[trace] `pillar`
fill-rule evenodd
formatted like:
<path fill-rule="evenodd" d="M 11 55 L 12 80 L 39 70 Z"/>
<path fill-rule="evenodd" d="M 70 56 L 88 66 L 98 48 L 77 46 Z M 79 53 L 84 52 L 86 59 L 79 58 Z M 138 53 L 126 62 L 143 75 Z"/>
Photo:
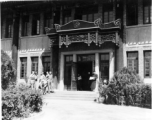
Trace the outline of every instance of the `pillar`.
<path fill-rule="evenodd" d="M 29 53 L 28 52 L 27 61 L 27 76 L 29 76 L 30 75 L 32 71 L 31 70 L 31 57 Z"/>
<path fill-rule="evenodd" d="M 59 81 L 60 79 L 59 84 L 59 90 L 62 91 L 64 90 L 64 55 L 62 53 L 61 55 L 60 58 L 61 56 L 60 63 L 60 78 Z"/>
<path fill-rule="evenodd" d="M 38 57 L 38 75 L 40 75 L 42 73 L 43 69 L 42 60 L 42 56 L 40 54 Z"/>
<path fill-rule="evenodd" d="M 115 56 L 113 50 L 111 53 L 110 51 L 110 55 L 109 68 L 109 79 L 110 81 L 113 76 L 115 71 Z"/>
<path fill-rule="evenodd" d="M 19 29 L 20 15 L 21 14 L 18 13 L 14 14 L 13 21 L 13 32 L 12 47 L 12 58 L 14 62 L 16 70 L 17 68 L 18 55 L 18 51 L 19 45 L 18 47 L 19 43 L 18 45 L 19 41 Z M 17 75 L 16 76 L 17 78 Z"/>
<path fill-rule="evenodd" d="M 96 86 L 94 91 L 97 92 L 98 90 L 99 76 L 100 78 L 99 73 L 99 53 L 95 53 L 95 71 L 98 77 L 96 81 Z"/>
<path fill-rule="evenodd" d="M 138 73 L 143 80 L 144 76 L 144 58 L 143 47 L 139 47 L 141 48 L 138 50 L 138 58 L 139 62 L 138 60 L 138 67 L 139 65 L 138 69 Z"/>

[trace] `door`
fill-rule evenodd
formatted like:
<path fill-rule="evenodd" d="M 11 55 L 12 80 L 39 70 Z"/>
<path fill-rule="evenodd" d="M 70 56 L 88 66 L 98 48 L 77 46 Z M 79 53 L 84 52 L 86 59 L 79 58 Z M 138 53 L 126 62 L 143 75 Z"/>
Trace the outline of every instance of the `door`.
<path fill-rule="evenodd" d="M 92 74 L 92 62 L 91 61 L 88 61 L 84 62 L 78 62 L 77 69 L 77 73 L 82 77 L 81 88 L 82 86 L 81 90 L 87 91 L 91 91 L 91 81 L 89 81 L 89 79 Z"/>

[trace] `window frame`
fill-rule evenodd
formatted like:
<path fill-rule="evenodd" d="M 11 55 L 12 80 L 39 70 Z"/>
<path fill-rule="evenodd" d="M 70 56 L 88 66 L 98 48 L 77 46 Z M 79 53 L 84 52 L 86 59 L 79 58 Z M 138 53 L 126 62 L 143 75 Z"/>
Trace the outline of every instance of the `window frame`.
<path fill-rule="evenodd" d="M 50 56 L 43 56 L 42 58 L 43 70 L 45 72 L 50 71 L 50 60 Z M 49 61 L 45 61 L 45 58 L 48 58 L 49 60 Z"/>
<path fill-rule="evenodd" d="M 126 26 L 131 26 L 138 25 L 138 1 L 136 0 L 126 0 Z M 133 11 L 131 12 L 127 12 L 132 10 L 129 9 L 131 9 L 131 5 L 134 5 L 135 6 L 134 10 L 135 8 L 135 14 L 133 15 Z M 135 16 L 133 17 L 135 18 L 134 22 L 132 19 L 134 18 L 130 16 Z M 131 17 L 131 19 L 128 18 Z M 130 13 L 130 14 L 129 15 L 129 13 Z"/>
<path fill-rule="evenodd" d="M 151 24 L 152 20 L 151 19 L 151 0 L 148 1 L 149 3 L 144 2 L 147 0 L 143 0 L 143 24 Z M 149 22 L 146 23 L 145 20 L 145 15 L 144 17 L 145 13 L 144 7 L 147 6 L 148 8 L 148 16 Z"/>
<path fill-rule="evenodd" d="M 109 76 L 110 72 L 109 74 L 110 65 L 109 60 L 110 62 L 110 54 L 108 53 L 100 53 L 99 55 L 100 67 L 99 68 L 100 72 L 100 76 L 101 80 L 107 79 L 108 80 L 109 80 Z M 109 66 L 108 67 L 108 76 L 104 76 L 102 78 L 102 68 L 106 66 Z M 103 55 L 108 55 L 108 59 L 104 60 L 101 59 L 102 54 Z M 105 73 L 103 74 L 105 75 Z M 109 65 L 107 65 L 107 64 L 108 64 Z"/>
<path fill-rule="evenodd" d="M 39 66 L 37 65 L 39 65 L 39 61 L 38 57 L 32 57 L 31 58 L 31 71 L 37 72 L 38 74 L 38 70 Z M 34 59 L 36 58 L 36 62 Z"/>
<path fill-rule="evenodd" d="M 20 77 L 21 79 L 25 79 L 27 76 L 27 57 L 21 57 L 20 60 Z M 22 75 L 22 71 L 24 71 L 23 73 L 23 77 Z M 22 65 L 24 65 L 23 69 L 22 66 Z M 25 61 L 24 62 L 24 60 L 25 60 Z"/>
<path fill-rule="evenodd" d="M 127 52 L 127 67 L 130 68 L 129 66 L 129 63 L 128 63 L 131 59 L 132 63 L 132 68 L 131 69 L 137 73 L 138 75 L 139 71 L 139 58 L 138 51 L 131 51 Z M 137 54 L 137 58 L 136 56 L 130 57 L 128 57 L 129 52 L 130 53 L 136 53 Z M 134 65 L 137 64 L 137 66 Z M 135 69 L 136 66 L 136 71 Z"/>
<path fill-rule="evenodd" d="M 103 15 L 102 19 L 103 23 L 106 23 L 113 21 L 114 18 L 113 13 L 113 1 L 109 2 L 103 4 L 103 9 L 102 13 Z M 105 22 L 105 18 L 104 13 L 107 12 L 108 13 L 107 17 L 107 21 Z M 112 12 L 112 20 L 110 21 L 110 12 Z"/>
<path fill-rule="evenodd" d="M 151 64 L 152 66 L 151 56 L 146 57 L 145 54 L 146 52 L 150 52 L 152 56 L 152 51 L 148 50 L 150 51 L 144 51 L 144 74 L 144 78 L 151 78 L 152 76 L 152 71 Z M 146 69 L 145 71 L 146 67 L 145 69 L 146 65 L 145 66 L 146 62 L 145 64 L 146 60 L 145 59 L 148 59 L 150 61 L 149 65 L 150 63 L 149 67 L 150 65 L 149 70 L 149 76 L 146 76 Z"/>
<path fill-rule="evenodd" d="M 40 14 L 38 13 L 34 14 L 32 16 L 32 35 L 40 35 Z M 39 24 L 38 25 L 38 23 L 39 23 Z"/>
<path fill-rule="evenodd" d="M 29 22 L 29 15 L 26 15 L 22 17 L 22 36 L 28 36 L 28 32 Z M 26 25 L 25 26 L 25 24 L 26 24 Z"/>
<path fill-rule="evenodd" d="M 5 38 L 12 38 L 13 26 L 13 20 L 11 18 L 7 18 L 6 21 L 5 34 Z"/>

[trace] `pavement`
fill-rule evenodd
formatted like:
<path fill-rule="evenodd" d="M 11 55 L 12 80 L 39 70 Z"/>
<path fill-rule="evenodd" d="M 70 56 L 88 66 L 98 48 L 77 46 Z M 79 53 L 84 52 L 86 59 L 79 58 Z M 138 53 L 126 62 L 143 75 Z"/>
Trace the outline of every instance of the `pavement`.
<path fill-rule="evenodd" d="M 93 101 L 72 100 L 65 100 L 53 99 L 45 98 L 45 104 L 44 104 L 42 112 L 38 113 L 36 116 L 24 119 L 25 120 L 152 120 L 152 109 L 141 108 L 137 107 L 126 106 L 110 105 L 100 104 Z"/>

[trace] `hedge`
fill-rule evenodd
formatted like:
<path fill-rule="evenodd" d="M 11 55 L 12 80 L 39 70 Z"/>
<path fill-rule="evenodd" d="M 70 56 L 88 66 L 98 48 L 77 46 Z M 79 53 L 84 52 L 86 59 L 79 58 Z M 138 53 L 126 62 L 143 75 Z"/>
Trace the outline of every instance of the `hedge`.
<path fill-rule="evenodd" d="M 123 68 L 123 69 L 115 73 L 113 77 L 108 85 L 104 85 L 100 84 L 99 88 L 99 92 L 102 99 L 104 96 L 104 100 L 102 102 L 106 103 L 107 104 L 127 105 L 136 106 L 150 108 L 151 108 L 151 91 L 152 93 L 151 85 L 147 84 L 144 84 L 142 80 L 141 79 L 138 74 L 130 69 L 126 68 Z"/>
<path fill-rule="evenodd" d="M 38 90 L 33 90 L 24 85 L 21 84 L 19 87 L 11 87 L 4 91 L 3 89 L 2 94 L 2 119 L 5 120 L 11 120 L 15 117 L 27 117 L 31 114 L 30 113 L 36 112 L 40 112 L 42 109 L 43 102 L 42 100 L 42 96 L 41 92 L 37 91 Z"/>

